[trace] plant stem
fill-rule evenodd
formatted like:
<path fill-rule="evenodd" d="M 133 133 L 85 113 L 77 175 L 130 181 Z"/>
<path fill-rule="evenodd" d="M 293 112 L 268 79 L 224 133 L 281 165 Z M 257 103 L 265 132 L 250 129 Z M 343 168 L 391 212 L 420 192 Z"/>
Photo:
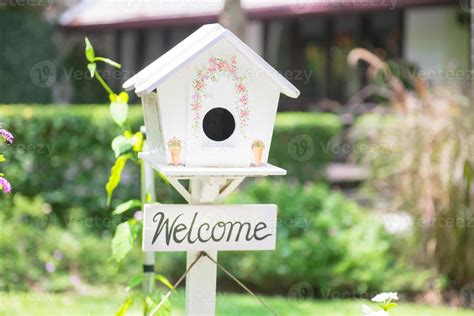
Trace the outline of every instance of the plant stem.
<path fill-rule="evenodd" d="M 106 91 L 110 94 L 114 94 L 114 93 L 111 89 L 107 84 L 97 70 L 95 73 L 95 76 L 97 79 L 101 84 Z"/>

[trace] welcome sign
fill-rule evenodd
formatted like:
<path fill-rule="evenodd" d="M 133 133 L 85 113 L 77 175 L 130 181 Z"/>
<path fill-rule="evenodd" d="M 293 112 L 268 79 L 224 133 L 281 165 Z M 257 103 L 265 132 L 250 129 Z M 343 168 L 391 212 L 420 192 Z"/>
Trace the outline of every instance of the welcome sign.
<path fill-rule="evenodd" d="M 144 211 L 143 251 L 178 251 L 201 250 L 274 250 L 276 239 L 277 211 L 276 205 L 183 205 L 147 204 Z"/>

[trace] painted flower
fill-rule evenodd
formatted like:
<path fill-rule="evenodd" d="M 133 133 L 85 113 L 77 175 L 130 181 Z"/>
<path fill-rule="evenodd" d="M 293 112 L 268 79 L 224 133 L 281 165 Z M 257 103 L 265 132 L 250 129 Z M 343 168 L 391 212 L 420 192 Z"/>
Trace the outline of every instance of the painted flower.
<path fill-rule="evenodd" d="M 193 101 L 191 105 L 191 109 L 194 114 L 194 123 L 193 121 L 194 134 L 197 135 L 197 129 L 199 126 L 201 103 L 203 97 L 211 97 L 210 93 L 206 91 L 207 87 L 206 80 L 219 81 L 217 73 L 220 73 L 235 81 L 235 90 L 238 95 L 237 98 L 237 109 L 240 113 L 240 126 L 243 127 L 248 126 L 248 118 L 250 114 L 248 107 L 248 90 L 244 83 L 245 78 L 237 75 L 237 58 L 234 54 L 231 58 L 229 62 L 221 58 L 209 57 L 208 61 L 210 65 L 205 65 L 200 69 L 196 69 L 196 76 L 193 82 L 193 86 L 195 90 L 192 97 Z"/>
<path fill-rule="evenodd" d="M 6 193 L 11 193 L 11 185 L 4 177 L 0 177 L 0 190 L 4 190 L 2 191 Z"/>
<path fill-rule="evenodd" d="M 195 88 L 198 90 L 203 90 L 201 89 L 205 86 L 204 85 L 202 81 L 197 81 L 195 84 Z"/>
<path fill-rule="evenodd" d="M 245 105 L 249 104 L 248 103 L 248 97 L 247 95 L 243 95 L 242 97 L 241 95 L 240 101 Z"/>
<path fill-rule="evenodd" d="M 211 74 L 212 73 L 217 71 L 217 67 L 214 65 L 212 65 L 212 66 L 208 68 L 208 70 Z"/>
<path fill-rule="evenodd" d="M 6 129 L 0 128 L 0 137 L 4 139 L 8 144 L 12 144 L 14 140 L 14 136 L 8 131 Z"/>
<path fill-rule="evenodd" d="M 388 301 L 392 301 L 400 299 L 398 297 L 398 296 L 397 292 L 388 292 L 386 293 L 381 293 L 372 298 L 372 301 L 375 302 L 380 303 L 384 303 Z"/>

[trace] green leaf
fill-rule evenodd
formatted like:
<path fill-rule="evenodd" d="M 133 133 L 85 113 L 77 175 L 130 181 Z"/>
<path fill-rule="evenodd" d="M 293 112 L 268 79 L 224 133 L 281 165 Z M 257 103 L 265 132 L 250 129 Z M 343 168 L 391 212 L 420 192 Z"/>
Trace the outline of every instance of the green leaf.
<path fill-rule="evenodd" d="M 85 54 L 86 58 L 89 62 L 93 63 L 95 57 L 95 53 L 92 45 L 87 37 L 85 39 Z"/>
<path fill-rule="evenodd" d="M 397 306 L 397 304 L 393 302 L 387 302 L 389 303 L 381 304 L 380 303 L 380 307 L 385 311 L 389 311 Z"/>
<path fill-rule="evenodd" d="M 117 226 L 114 236 L 112 240 L 112 254 L 114 258 L 117 262 L 121 262 L 128 252 L 133 248 L 133 244 L 134 240 L 132 234 L 129 222 L 123 222 Z"/>
<path fill-rule="evenodd" d="M 110 93 L 109 96 L 110 103 L 111 102 L 117 102 L 117 100 L 118 96 L 114 93 Z"/>
<path fill-rule="evenodd" d="M 152 195 L 150 193 L 146 193 L 145 199 L 146 203 L 151 203 L 152 201 Z"/>
<path fill-rule="evenodd" d="M 110 108 L 109 108 L 111 116 L 114 121 L 117 125 L 121 126 L 126 122 L 128 115 L 128 104 L 126 103 L 119 102 L 118 98 L 117 101 L 113 102 L 110 103 Z"/>
<path fill-rule="evenodd" d="M 144 282 L 144 277 L 143 273 L 132 278 L 129 282 L 127 288 L 127 290 L 130 290 L 138 286 Z"/>
<path fill-rule="evenodd" d="M 175 288 L 173 286 L 163 275 L 159 274 L 157 274 L 155 278 L 156 278 L 156 280 L 160 282 L 174 292 L 175 292 Z"/>
<path fill-rule="evenodd" d="M 166 185 L 169 185 L 170 183 L 169 179 L 161 172 L 158 172 L 159 177 L 164 181 Z"/>
<path fill-rule="evenodd" d="M 143 225 L 141 224 L 143 223 L 141 220 L 139 221 L 135 219 L 131 219 L 127 222 L 129 222 L 130 228 L 132 235 L 133 239 L 135 240 L 139 238 L 141 236 L 142 232 Z"/>
<path fill-rule="evenodd" d="M 123 203 L 117 206 L 113 212 L 111 213 L 115 215 L 121 214 L 133 208 L 140 207 L 141 207 L 141 201 L 139 200 L 130 200 L 128 201 Z"/>
<path fill-rule="evenodd" d="M 121 178 L 121 174 L 123 170 L 128 159 L 130 158 L 129 155 L 124 155 L 126 156 L 121 156 L 117 158 L 114 165 L 111 169 L 111 174 L 105 188 L 108 196 L 107 203 L 109 206 L 111 201 L 112 195 L 114 191 L 117 187 L 120 182 Z"/>
<path fill-rule="evenodd" d="M 121 135 L 116 137 L 115 137 L 112 142 L 111 146 L 115 154 L 116 158 L 127 152 L 132 149 L 133 145 L 132 141 L 126 137 Z"/>
<path fill-rule="evenodd" d="M 122 92 L 121 91 L 117 97 L 117 101 L 123 103 L 128 103 L 129 99 L 129 96 L 127 92 L 123 91 Z"/>
<path fill-rule="evenodd" d="M 97 66 L 95 63 L 91 63 L 87 65 L 87 67 L 90 73 L 92 79 L 93 78 L 94 78 Z"/>
<path fill-rule="evenodd" d="M 5 160 L 5 159 L 4 155 L 0 154 L 0 162 L 4 162 Z"/>
<path fill-rule="evenodd" d="M 116 316 L 125 316 L 127 311 L 131 306 L 133 304 L 135 297 L 134 295 L 130 295 L 121 306 L 119 310 L 117 311 Z"/>
<path fill-rule="evenodd" d="M 119 69 L 121 68 L 121 65 L 118 63 L 107 58 L 101 57 L 96 57 L 92 60 L 95 61 L 101 61 L 106 63 L 110 65 Z"/>
<path fill-rule="evenodd" d="M 133 148 L 132 148 L 134 152 L 141 152 L 143 148 L 144 140 L 144 138 L 143 133 L 139 132 L 136 132 L 132 138 Z"/>

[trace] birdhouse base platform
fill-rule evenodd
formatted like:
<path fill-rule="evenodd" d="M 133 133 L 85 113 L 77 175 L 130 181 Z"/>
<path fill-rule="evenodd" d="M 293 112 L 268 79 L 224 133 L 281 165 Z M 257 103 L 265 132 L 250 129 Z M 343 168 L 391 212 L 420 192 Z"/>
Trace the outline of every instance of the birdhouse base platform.
<path fill-rule="evenodd" d="M 158 162 L 153 158 L 153 154 L 149 152 L 143 152 L 138 156 L 151 165 L 155 169 L 167 177 L 170 177 L 182 179 L 186 179 L 206 177 L 224 177 L 228 178 L 241 177 L 253 177 L 276 176 L 282 176 L 287 174 L 286 170 L 283 169 L 270 164 L 266 164 L 261 166 L 243 167 L 198 167 L 166 165 Z"/>

